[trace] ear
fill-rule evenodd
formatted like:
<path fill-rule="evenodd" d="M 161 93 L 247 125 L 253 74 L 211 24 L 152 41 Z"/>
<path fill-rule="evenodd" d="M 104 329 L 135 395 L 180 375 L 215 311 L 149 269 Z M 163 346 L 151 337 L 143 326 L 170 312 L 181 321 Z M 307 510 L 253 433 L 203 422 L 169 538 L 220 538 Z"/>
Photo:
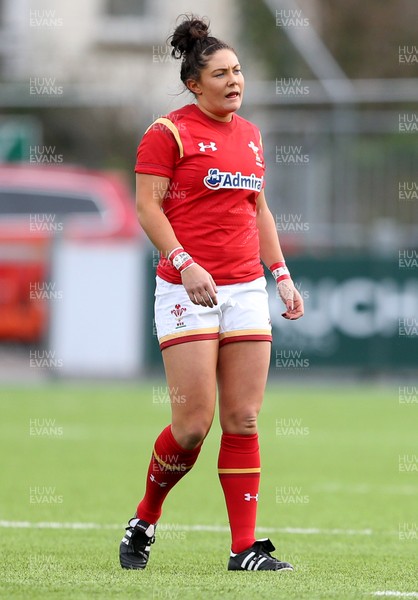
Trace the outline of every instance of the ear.
<path fill-rule="evenodd" d="M 201 95 L 202 93 L 201 87 L 197 81 L 192 79 L 188 79 L 190 80 L 187 80 L 186 84 L 188 88 L 193 94 L 197 95 Z"/>

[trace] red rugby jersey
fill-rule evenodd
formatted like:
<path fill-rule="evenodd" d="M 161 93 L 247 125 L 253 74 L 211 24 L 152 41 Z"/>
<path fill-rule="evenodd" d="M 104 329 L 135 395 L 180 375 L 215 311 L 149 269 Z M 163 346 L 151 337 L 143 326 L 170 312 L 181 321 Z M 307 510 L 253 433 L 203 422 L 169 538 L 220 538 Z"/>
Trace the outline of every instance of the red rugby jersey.
<path fill-rule="evenodd" d="M 193 103 L 167 115 L 174 127 L 169 123 L 155 122 L 146 132 L 138 148 L 135 171 L 170 178 L 170 186 L 163 200 L 162 209 L 170 222 L 180 243 L 193 259 L 210 273 L 217 284 L 222 285 L 250 281 L 264 275 L 260 259 L 258 231 L 256 225 L 256 199 L 264 185 L 264 163 L 260 133 L 256 126 L 234 113 L 231 122 L 219 122 L 207 116 Z M 181 283 L 181 277 L 175 268 L 166 260 L 161 257 L 157 270 L 158 276 L 172 283 Z"/>

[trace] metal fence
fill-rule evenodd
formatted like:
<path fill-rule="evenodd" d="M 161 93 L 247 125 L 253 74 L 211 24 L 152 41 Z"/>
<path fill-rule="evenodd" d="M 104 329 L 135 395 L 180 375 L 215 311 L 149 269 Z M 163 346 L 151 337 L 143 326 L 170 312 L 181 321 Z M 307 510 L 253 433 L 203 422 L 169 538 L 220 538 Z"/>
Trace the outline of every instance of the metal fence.
<path fill-rule="evenodd" d="M 390 110 L 332 109 L 326 110 L 277 108 L 252 117 L 262 128 L 267 170 L 267 183 L 266 188 L 269 204 L 276 219 L 277 228 L 287 247 L 308 251 L 319 249 L 359 249 L 388 255 L 400 248 L 417 246 L 418 236 L 418 145 L 416 141 L 417 113 L 404 110 Z"/>

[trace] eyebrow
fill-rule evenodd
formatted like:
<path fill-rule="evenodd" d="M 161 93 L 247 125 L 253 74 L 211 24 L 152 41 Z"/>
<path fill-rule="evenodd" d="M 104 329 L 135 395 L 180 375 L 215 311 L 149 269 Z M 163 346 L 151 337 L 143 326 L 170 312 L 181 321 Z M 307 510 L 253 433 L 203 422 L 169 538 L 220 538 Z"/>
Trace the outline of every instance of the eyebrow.
<path fill-rule="evenodd" d="M 213 69 L 212 73 L 216 72 L 217 71 L 227 71 L 229 67 L 221 67 Z M 238 63 L 231 68 L 236 69 L 238 67 L 240 67 L 240 64 Z"/>

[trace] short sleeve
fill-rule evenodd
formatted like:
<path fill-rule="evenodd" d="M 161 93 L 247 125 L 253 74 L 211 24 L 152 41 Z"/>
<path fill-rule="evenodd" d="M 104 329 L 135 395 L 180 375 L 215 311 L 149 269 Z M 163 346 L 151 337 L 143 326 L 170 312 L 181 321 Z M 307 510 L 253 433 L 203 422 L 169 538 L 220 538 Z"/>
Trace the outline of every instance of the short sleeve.
<path fill-rule="evenodd" d="M 171 131 L 164 125 L 160 123 L 154 123 L 144 135 L 138 147 L 137 154 L 137 159 L 135 167 L 135 172 L 148 174 L 171 178 L 173 177 L 175 166 L 179 158 L 179 147 Z"/>
<path fill-rule="evenodd" d="M 262 189 L 264 189 L 266 185 L 266 180 L 264 175 L 265 173 L 266 167 L 264 157 L 264 153 L 262 135 L 260 130 L 256 129 L 257 134 L 258 132 L 259 138 L 259 154 L 261 158 L 263 166 L 263 178 Z"/>

